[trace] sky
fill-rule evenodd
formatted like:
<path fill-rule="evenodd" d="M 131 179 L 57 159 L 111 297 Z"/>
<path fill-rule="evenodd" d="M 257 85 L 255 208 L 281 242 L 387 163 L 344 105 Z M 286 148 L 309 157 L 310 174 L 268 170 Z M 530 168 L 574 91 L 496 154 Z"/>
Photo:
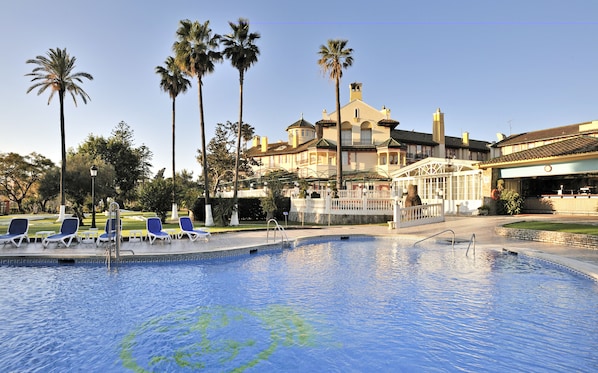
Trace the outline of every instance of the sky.
<path fill-rule="evenodd" d="M 180 19 L 209 21 L 214 34 L 227 34 L 230 29 L 228 22 L 247 17 L 252 31 L 258 33 L 259 60 L 245 74 L 243 121 L 253 126 L 257 135 L 267 136 L 270 142 L 287 140 L 286 128 L 302 117 L 313 124 L 322 118 L 322 110 L 335 111 L 334 83 L 322 73 L 317 63 L 319 47 L 330 39 L 346 39 L 353 50 L 353 65 L 344 71 L 341 83 L 341 106 L 349 102 L 349 83 L 362 82 L 363 101 L 377 109 L 391 108 L 391 118 L 400 122 L 398 129 L 432 133 L 432 116 L 438 107 L 445 113 L 445 135 L 460 137 L 466 130 L 474 140 L 497 141 L 496 133 L 514 134 L 589 121 L 598 119 L 598 0 L 425 0 L 317 1 L 251 0 L 208 1 L 200 0 L 138 1 L 124 0 L 23 0 L 4 2 L 0 16 L 0 48 L 4 51 L 0 63 L 0 153 L 16 152 L 22 155 L 36 152 L 60 164 L 60 130 L 58 97 L 48 103 L 49 94 L 25 93 L 32 84 L 27 74 L 35 67 L 25 61 L 47 53 L 50 48 L 64 48 L 77 59 L 75 71 L 90 73 L 95 79 L 80 84 L 92 99 L 85 105 L 79 97 L 76 108 L 69 95 L 65 107 L 67 148 L 76 149 L 90 135 L 110 137 L 112 130 L 123 120 L 134 132 L 134 146 L 146 145 L 153 154 L 153 172 L 166 168 L 165 176 L 171 176 L 172 131 L 171 100 L 160 88 L 155 68 L 171 55 Z M 207 143 L 213 137 L 215 124 L 238 121 L 239 93 L 238 73 L 226 59 L 202 80 Z M 195 159 L 201 143 L 196 79 L 190 89 L 176 100 L 176 169 L 190 171 L 198 177 L 202 169 Z"/>

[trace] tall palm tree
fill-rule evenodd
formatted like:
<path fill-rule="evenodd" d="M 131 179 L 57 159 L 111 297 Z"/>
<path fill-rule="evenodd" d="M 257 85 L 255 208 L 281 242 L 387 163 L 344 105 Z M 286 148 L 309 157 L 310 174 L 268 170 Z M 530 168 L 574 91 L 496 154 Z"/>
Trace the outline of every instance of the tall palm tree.
<path fill-rule="evenodd" d="M 65 190 L 66 160 L 66 140 L 65 133 L 64 100 L 65 95 L 68 91 L 73 99 L 75 106 L 77 106 L 77 96 L 81 97 L 82 101 L 86 104 L 90 97 L 79 85 L 84 79 L 93 80 L 93 76 L 85 72 L 74 72 L 76 58 L 68 54 L 65 47 L 64 49 L 57 48 L 48 50 L 47 55 L 39 55 L 32 59 L 27 60 L 25 63 L 37 65 L 31 72 L 25 75 L 32 77 L 31 82 L 35 83 L 26 91 L 28 93 L 35 89 L 39 88 L 37 95 L 40 95 L 50 88 L 50 93 L 48 101 L 48 106 L 56 93 L 58 93 L 60 112 L 61 152 L 60 195 L 61 205 L 59 218 L 60 222 L 64 219 L 66 206 Z"/>
<path fill-rule="evenodd" d="M 239 224 L 238 215 L 238 185 L 240 162 L 240 153 L 243 123 L 242 119 L 243 109 L 243 87 L 245 72 L 258 60 L 259 48 L 255 45 L 255 41 L 260 38 L 260 33 L 251 33 L 249 30 L 249 21 L 243 18 L 239 18 L 238 23 L 229 22 L 231 29 L 230 33 L 222 36 L 223 52 L 224 56 L 231 61 L 232 66 L 239 71 L 240 94 L 237 142 L 233 199 L 234 206 L 230 224 L 234 226 Z"/>
<path fill-rule="evenodd" d="M 187 79 L 182 71 L 176 63 L 173 57 L 169 56 L 165 61 L 164 66 L 157 66 L 155 70 L 160 77 L 160 88 L 169 95 L 172 100 L 172 208 L 171 219 L 178 219 L 178 207 L 176 201 L 176 194 L 175 190 L 176 186 L 175 149 L 175 125 L 176 103 L 176 97 L 181 93 L 185 93 L 191 85 L 191 81 Z"/>
<path fill-rule="evenodd" d="M 187 19 L 181 20 L 177 32 L 177 36 L 178 40 L 173 44 L 173 50 L 175 54 L 175 60 L 178 66 L 189 76 L 197 78 L 198 84 L 198 94 L 200 117 L 200 124 L 203 160 L 203 171 L 205 192 L 205 209 L 206 213 L 205 222 L 206 227 L 214 224 L 209 197 L 208 172 L 205 133 L 202 87 L 202 80 L 205 75 L 214 71 L 214 63 L 222 61 L 222 56 L 217 50 L 219 37 L 213 33 L 209 26 L 209 20 L 202 24 L 197 21 L 192 22 Z"/>
<path fill-rule="evenodd" d="M 348 40 L 329 39 L 326 45 L 321 45 L 318 53 L 320 56 L 318 63 L 324 75 L 329 74 L 329 78 L 335 82 L 336 98 L 337 130 L 336 174 L 336 184 L 338 189 L 342 189 L 342 164 L 341 129 L 340 92 L 340 80 L 342 76 L 343 70 L 351 66 L 353 62 L 352 52 L 352 48 L 346 48 Z"/>

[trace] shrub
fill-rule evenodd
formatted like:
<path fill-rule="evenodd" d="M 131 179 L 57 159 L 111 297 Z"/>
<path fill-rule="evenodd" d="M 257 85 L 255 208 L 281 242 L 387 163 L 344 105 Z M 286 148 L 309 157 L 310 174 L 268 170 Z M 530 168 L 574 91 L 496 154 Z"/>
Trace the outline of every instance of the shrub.
<path fill-rule="evenodd" d="M 500 198 L 498 202 L 498 213 L 502 215 L 515 215 L 520 214 L 524 203 L 524 198 L 520 196 L 520 194 L 513 190 L 506 189 L 501 192 Z"/>

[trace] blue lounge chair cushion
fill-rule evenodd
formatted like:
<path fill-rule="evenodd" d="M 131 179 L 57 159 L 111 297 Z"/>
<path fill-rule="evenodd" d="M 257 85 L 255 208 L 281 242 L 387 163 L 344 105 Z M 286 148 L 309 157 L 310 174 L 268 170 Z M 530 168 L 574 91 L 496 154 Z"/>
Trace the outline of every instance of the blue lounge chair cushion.
<path fill-rule="evenodd" d="M 200 229 L 195 229 L 191 220 L 189 217 L 180 217 L 179 222 L 180 230 L 179 237 L 182 237 L 183 235 L 187 235 L 191 241 L 194 241 L 201 237 L 208 241 L 209 237 L 211 236 L 210 232 Z"/>
<path fill-rule="evenodd" d="M 23 240 L 27 240 L 27 242 L 30 242 L 27 232 L 28 232 L 29 221 L 25 218 L 15 218 L 11 220 L 8 229 L 7 234 L 3 235 L 0 235 L 0 242 L 4 243 L 10 242 L 19 248 Z"/>
<path fill-rule="evenodd" d="M 55 242 L 58 246 L 61 242 L 65 247 L 69 247 L 73 240 L 78 241 L 78 237 L 77 234 L 79 226 L 79 218 L 65 218 L 61 224 L 60 233 L 48 236 L 41 242 L 45 249 L 49 244 Z"/>
<path fill-rule="evenodd" d="M 162 225 L 160 219 L 156 217 L 151 217 L 153 218 L 148 218 L 146 224 L 147 228 L 147 232 L 148 238 L 151 245 L 157 239 L 165 240 L 171 243 L 171 239 L 170 235 L 166 232 L 162 230 Z"/>

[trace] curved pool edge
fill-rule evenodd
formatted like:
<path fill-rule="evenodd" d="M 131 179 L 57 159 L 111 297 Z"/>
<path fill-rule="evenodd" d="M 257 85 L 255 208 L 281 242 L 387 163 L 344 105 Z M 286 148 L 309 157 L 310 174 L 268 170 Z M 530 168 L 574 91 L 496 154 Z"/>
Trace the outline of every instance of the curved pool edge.
<path fill-rule="evenodd" d="M 598 266 L 591 263 L 584 262 L 576 259 L 569 258 L 554 254 L 547 253 L 540 250 L 521 248 L 509 248 L 509 251 L 522 255 L 549 262 L 555 265 L 576 273 L 598 282 Z"/>
<path fill-rule="evenodd" d="M 289 239 L 286 243 L 281 241 L 273 242 L 264 242 L 263 237 L 257 241 L 242 237 L 228 240 L 215 247 L 200 243 L 183 240 L 173 240 L 173 245 L 164 244 L 150 245 L 146 242 L 126 245 L 123 249 L 118 262 L 112 259 L 113 264 L 176 262 L 182 262 L 250 255 L 287 249 L 303 244 L 325 240 L 329 241 L 351 239 L 399 239 L 408 242 L 415 242 L 427 237 L 413 234 L 336 232 L 332 233 L 320 232 L 314 235 L 300 235 Z M 0 255 L 0 265 L 47 265 L 106 264 L 105 248 L 97 248 L 93 245 L 85 246 L 80 244 L 72 248 L 45 249 L 41 251 L 34 243 L 29 245 L 32 250 L 22 249 L 2 249 Z M 540 250 L 521 247 L 515 247 L 508 245 L 508 251 L 548 261 L 554 264 L 583 275 L 598 282 L 598 265 L 570 258 L 556 254 L 545 253 Z M 505 244 L 478 244 L 477 248 L 501 251 L 505 250 Z M 458 244 L 463 244 L 463 240 L 458 240 Z"/>

